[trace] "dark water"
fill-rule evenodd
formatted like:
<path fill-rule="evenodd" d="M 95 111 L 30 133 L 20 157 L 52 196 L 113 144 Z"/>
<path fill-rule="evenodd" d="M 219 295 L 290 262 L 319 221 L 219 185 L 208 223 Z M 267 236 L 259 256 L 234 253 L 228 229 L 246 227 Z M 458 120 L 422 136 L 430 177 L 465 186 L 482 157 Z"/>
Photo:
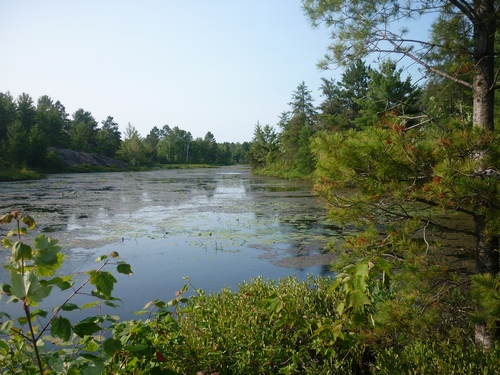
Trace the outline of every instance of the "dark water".
<path fill-rule="evenodd" d="M 38 225 L 30 239 L 41 233 L 58 239 L 67 257 L 63 272 L 77 273 L 84 279 L 83 272 L 98 267 L 94 260 L 99 255 L 117 251 L 123 260 L 131 264 L 134 274 L 130 276 L 116 275 L 118 281 L 114 295 L 123 300 L 123 306 L 112 313 L 129 319 L 132 311 L 140 309 L 151 299 L 170 300 L 186 282 L 183 277 L 187 276 L 194 287 L 214 292 L 226 286 L 236 290 L 239 283 L 259 276 L 275 279 L 290 275 L 303 279 L 309 274 L 330 275 L 329 265 L 334 256 L 326 250 L 326 243 L 338 237 L 340 232 L 325 222 L 323 205 L 311 194 L 311 187 L 309 183 L 252 176 L 248 169 L 240 167 L 185 170 L 163 170 L 147 172 L 52 175 L 42 181 L 0 183 L 0 214 L 18 209 L 33 216 Z M 59 291 L 49 300 L 49 304 L 60 304 L 68 295 Z M 2 270 L 0 282 L 9 283 L 7 273 Z M 0 301 L 0 310 L 11 310 Z M 3 227 L 0 234 L 4 235 L 9 228 Z M 76 303 L 85 303 L 85 297 L 81 297 Z M 8 254 L 4 253 L 1 261 L 5 262 Z"/>

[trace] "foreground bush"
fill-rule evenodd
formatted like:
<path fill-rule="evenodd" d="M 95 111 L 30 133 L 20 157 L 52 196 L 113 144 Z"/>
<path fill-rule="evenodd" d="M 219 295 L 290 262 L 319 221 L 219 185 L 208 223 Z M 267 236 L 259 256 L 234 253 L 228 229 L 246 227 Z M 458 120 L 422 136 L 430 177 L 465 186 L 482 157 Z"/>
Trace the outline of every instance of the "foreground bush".
<path fill-rule="evenodd" d="M 353 301 L 352 295 L 332 286 L 332 279 L 317 277 L 302 281 L 289 277 L 277 282 L 257 279 L 241 284 L 237 293 L 227 289 L 208 296 L 201 292 L 189 298 L 182 297 L 187 288 L 180 291 L 178 298 L 166 304 L 156 301 L 159 313 L 149 320 L 117 323 L 114 329 L 115 340 L 132 349 L 115 352 L 112 362 L 117 373 L 141 373 L 194 374 L 477 374 L 496 374 L 500 363 L 500 346 L 486 354 L 470 341 L 464 342 L 460 336 L 450 337 L 437 333 L 433 336 L 426 333 L 427 342 L 416 336 L 411 339 L 404 337 L 405 345 L 400 345 L 382 340 L 384 328 L 353 321 L 361 316 L 359 310 L 355 319 L 352 314 L 339 314 L 341 307 L 348 311 L 345 301 Z M 391 326 L 395 335 L 408 336 L 407 328 Z M 168 305 L 174 306 L 174 313 L 167 310 Z M 360 285 L 355 276 L 350 280 Z M 367 309 L 370 314 L 377 309 Z M 431 325 L 422 331 L 433 329 Z"/>

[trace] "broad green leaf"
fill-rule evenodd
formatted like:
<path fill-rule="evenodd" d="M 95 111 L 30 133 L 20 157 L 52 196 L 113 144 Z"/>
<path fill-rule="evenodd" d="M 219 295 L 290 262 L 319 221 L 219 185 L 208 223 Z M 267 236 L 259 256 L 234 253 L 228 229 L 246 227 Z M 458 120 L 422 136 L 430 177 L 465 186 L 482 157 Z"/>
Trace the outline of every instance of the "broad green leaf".
<path fill-rule="evenodd" d="M 357 276 L 353 278 L 352 283 L 352 289 L 355 290 L 364 292 L 367 288 L 367 284 L 365 279 L 362 277 Z"/>
<path fill-rule="evenodd" d="M 51 332 L 52 336 L 61 337 L 64 341 L 68 341 L 71 335 L 71 325 L 70 321 L 66 318 L 62 317 L 57 317 L 52 320 L 51 327 Z"/>
<path fill-rule="evenodd" d="M 33 262 L 37 266 L 38 274 L 45 277 L 54 275 L 57 270 L 61 267 L 65 256 L 57 250 L 53 249 L 47 249 L 36 252 Z"/>
<path fill-rule="evenodd" d="M 131 268 L 130 264 L 124 263 L 122 263 L 117 265 L 117 271 L 120 273 L 125 274 L 130 276 L 133 273 Z"/>
<path fill-rule="evenodd" d="M 113 356 L 116 352 L 122 348 L 122 344 L 121 341 L 113 338 L 109 338 L 104 341 L 102 345 L 105 352 L 108 357 L 109 357 Z"/>
<path fill-rule="evenodd" d="M 359 290 L 354 291 L 348 295 L 347 300 L 347 306 L 351 308 L 352 308 L 355 313 L 363 312 L 364 310 L 365 305 L 371 305 L 371 303 L 366 294 Z"/>
<path fill-rule="evenodd" d="M 58 277 L 60 276 L 45 281 L 44 285 L 54 285 L 58 287 L 62 291 L 70 288 L 72 284 L 69 282 L 72 281 L 73 275 L 67 275 L 69 276 Z"/>
<path fill-rule="evenodd" d="M 12 256 L 16 262 L 22 259 L 31 259 L 32 257 L 33 252 L 31 246 L 27 245 L 20 241 L 16 242 L 15 242 L 12 248 Z"/>
<path fill-rule="evenodd" d="M 167 305 L 166 304 L 164 301 L 160 300 L 158 300 L 158 299 L 154 301 L 154 304 L 156 308 L 163 308 Z"/>
<path fill-rule="evenodd" d="M 81 308 L 77 305 L 72 303 L 68 303 L 63 306 L 62 305 L 62 310 L 65 311 L 71 311 L 76 310 Z"/>
<path fill-rule="evenodd" d="M 342 316 L 344 311 L 345 305 L 345 303 L 343 302 L 339 302 L 335 308 L 335 312 L 336 311 L 338 315 Z"/>
<path fill-rule="evenodd" d="M 100 330 L 101 330 L 101 327 L 96 323 L 97 319 L 96 317 L 89 317 L 79 322 L 73 326 L 73 330 L 78 336 L 82 338 L 85 336 L 91 335 Z"/>
<path fill-rule="evenodd" d="M 97 291 L 101 293 L 106 299 L 110 299 L 112 291 L 113 291 L 114 285 L 117 281 L 115 277 L 108 271 L 99 271 L 93 270 L 86 273 L 90 275 L 90 283 L 96 287 Z"/>
<path fill-rule="evenodd" d="M 331 292 L 335 291 L 336 288 L 342 283 L 342 279 L 338 277 L 334 280 L 333 280 L 329 287 L 329 291 Z"/>
<path fill-rule="evenodd" d="M 105 373 L 105 366 L 103 361 L 99 358 L 86 358 L 91 360 L 91 364 L 84 368 L 81 373 L 83 375 L 100 375 L 104 373 Z M 83 353 L 81 357 L 84 357 Z"/>
<path fill-rule="evenodd" d="M 355 275 L 358 276 L 365 278 L 367 278 L 369 274 L 369 266 L 368 262 L 360 262 L 356 264 L 355 269 Z"/>
<path fill-rule="evenodd" d="M 27 302 L 31 302 L 31 304 L 35 305 L 40 302 L 50 294 L 52 287 L 50 286 L 42 286 L 39 281 L 35 273 L 31 271 L 26 272 L 24 276 L 17 272 L 11 270 L 11 288 L 12 294 L 20 299 L 28 298 Z"/>
<path fill-rule="evenodd" d="M 60 246 L 57 246 L 58 240 L 48 237 L 43 234 L 41 234 L 35 238 L 34 243 L 35 248 L 39 250 L 52 249 L 57 249 L 58 251 L 62 250 Z"/>
<path fill-rule="evenodd" d="M 38 316 L 40 316 L 44 318 L 46 318 L 48 313 L 44 310 L 37 309 L 33 311 L 32 310 L 30 314 L 32 319 L 33 319 Z"/>

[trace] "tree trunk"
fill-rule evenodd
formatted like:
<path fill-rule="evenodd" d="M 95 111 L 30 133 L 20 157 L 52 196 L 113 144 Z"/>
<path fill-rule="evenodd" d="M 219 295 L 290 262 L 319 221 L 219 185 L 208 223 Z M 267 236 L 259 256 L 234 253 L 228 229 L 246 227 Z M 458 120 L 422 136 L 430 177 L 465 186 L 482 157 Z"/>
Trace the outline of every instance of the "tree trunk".
<path fill-rule="evenodd" d="M 495 83 L 494 64 L 495 55 L 494 50 L 496 25 L 494 0 L 475 0 L 475 17 L 473 21 L 474 33 L 474 50 L 475 72 L 472 89 L 473 97 L 473 125 L 492 131 L 494 130 L 494 87 Z M 489 273 L 494 275 L 499 272 L 499 257 L 498 248 L 499 242 L 498 235 L 488 234 L 486 217 L 482 212 L 489 207 L 490 202 L 483 202 L 483 205 L 479 206 L 475 210 L 477 214 L 474 218 L 475 224 L 476 246 L 476 269 L 478 273 Z M 477 324 L 475 332 L 475 338 L 477 343 L 482 345 L 485 351 L 491 349 L 495 340 L 495 334 L 485 326 L 487 324 Z M 475 155 L 480 163 L 480 172 L 487 167 L 483 162 L 487 156 L 484 151 L 480 151 Z"/>
<path fill-rule="evenodd" d="M 479 0 L 476 10 L 476 18 L 474 24 L 474 45 L 475 75 L 473 79 L 473 125 L 493 131 L 494 127 L 494 86 L 495 82 L 494 67 L 494 50 L 496 26 L 494 0 Z M 484 215 L 478 214 L 475 218 L 476 248 L 476 265 L 478 273 L 488 273 L 495 274 L 499 271 L 498 246 L 498 238 L 492 238 L 486 234 L 486 224 Z M 481 162 L 488 156 L 483 152 L 479 152 L 475 155 L 480 162 L 481 171 L 488 167 Z M 476 209 L 477 214 L 487 208 L 489 202 L 485 202 Z"/>

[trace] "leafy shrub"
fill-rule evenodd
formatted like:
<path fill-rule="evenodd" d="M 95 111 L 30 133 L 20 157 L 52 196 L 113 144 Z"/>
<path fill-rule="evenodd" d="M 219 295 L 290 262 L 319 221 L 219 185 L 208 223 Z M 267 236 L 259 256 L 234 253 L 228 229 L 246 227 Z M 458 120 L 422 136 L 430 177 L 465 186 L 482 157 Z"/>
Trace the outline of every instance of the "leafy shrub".
<path fill-rule="evenodd" d="M 429 343 L 415 341 L 412 345 L 405 346 L 401 351 L 394 348 L 387 348 L 379 352 L 376 358 L 376 366 L 372 369 L 373 374 L 382 375 L 405 374 L 439 374 L 472 375 L 480 374 L 487 375 L 493 375 L 498 373 L 498 368 L 500 361 L 500 346 L 497 345 L 493 350 L 487 353 L 471 344 L 462 344 L 455 342 Z"/>

